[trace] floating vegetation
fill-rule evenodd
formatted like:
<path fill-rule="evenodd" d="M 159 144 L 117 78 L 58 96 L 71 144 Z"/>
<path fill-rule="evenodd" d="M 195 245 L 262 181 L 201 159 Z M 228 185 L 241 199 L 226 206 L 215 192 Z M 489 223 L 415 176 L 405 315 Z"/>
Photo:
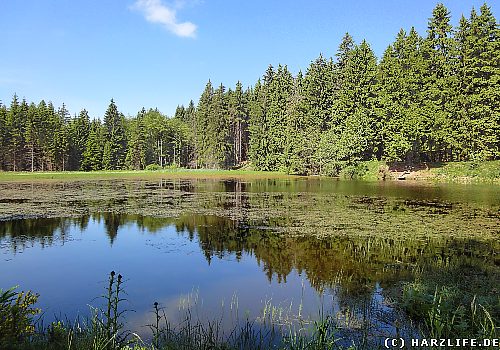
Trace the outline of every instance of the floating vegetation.
<path fill-rule="evenodd" d="M 465 190 L 446 185 L 420 186 L 407 182 L 401 187 L 391 184 L 342 183 L 330 180 L 279 179 L 250 181 L 193 179 L 123 180 L 22 183 L 0 183 L 0 198 L 18 198 L 23 200 L 0 201 L 0 249 L 7 259 L 34 246 L 51 247 L 80 239 L 77 233 L 98 221 L 111 246 L 118 243 L 134 227 L 147 234 L 143 244 L 167 255 L 182 249 L 187 254 L 200 252 L 208 265 L 220 260 L 243 261 L 247 256 L 254 260 L 269 282 L 285 283 L 294 274 L 301 275 L 320 296 L 326 292 L 336 296 L 337 308 L 325 316 L 305 320 L 303 311 L 281 304 L 266 304 L 264 321 L 270 314 L 279 326 L 288 325 L 288 344 L 300 349 L 313 339 L 331 342 L 340 348 L 351 346 L 339 339 L 357 339 L 356 346 L 369 348 L 362 335 L 395 328 L 395 322 L 404 322 L 397 316 L 399 311 L 414 318 L 416 331 L 432 335 L 443 325 L 435 323 L 437 313 L 446 318 L 445 328 L 456 327 L 455 321 L 475 314 L 475 320 L 464 321 L 471 332 L 492 332 L 488 325 L 497 324 L 500 317 L 498 290 L 500 283 L 500 203 L 495 189 L 476 187 Z M 210 326 L 192 318 L 187 329 L 169 319 L 169 325 L 161 318 L 151 324 L 157 333 L 164 328 L 171 342 L 180 340 L 195 329 L 204 331 L 196 336 L 194 343 L 186 343 L 199 348 L 204 340 L 227 345 L 229 337 L 221 337 L 221 326 L 216 319 Z M 252 321 L 233 325 L 233 334 L 260 334 L 261 326 Z M 162 233 L 173 228 L 179 240 L 163 238 Z M 55 335 L 63 330 L 74 325 L 56 324 L 51 326 Z M 158 304 L 155 309 L 159 318 L 163 304 Z M 299 330 L 307 331 L 308 339 L 301 337 Z M 365 314 L 357 312 L 365 304 Z M 187 241 L 194 244 L 183 248 Z"/>

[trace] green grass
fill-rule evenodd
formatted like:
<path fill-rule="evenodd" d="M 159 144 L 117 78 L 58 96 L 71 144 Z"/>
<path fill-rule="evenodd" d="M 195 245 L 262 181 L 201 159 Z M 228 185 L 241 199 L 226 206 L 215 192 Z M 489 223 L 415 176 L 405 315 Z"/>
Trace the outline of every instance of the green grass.
<path fill-rule="evenodd" d="M 416 170 L 414 175 L 417 180 L 446 182 L 463 183 L 487 183 L 500 184 L 500 160 L 495 161 L 467 162 L 430 163 L 426 164 L 417 164 L 413 166 Z M 380 180 L 384 169 L 389 176 L 387 162 L 374 160 L 370 161 L 360 162 L 358 166 L 343 170 L 353 174 L 352 178 L 370 181 L 375 181 Z M 350 176 L 343 176 L 344 179 Z"/>
<path fill-rule="evenodd" d="M 176 169 L 166 169 L 154 171 L 140 170 L 125 170 L 103 171 L 88 171 L 90 172 L 78 171 L 50 172 L 0 172 L 0 181 L 16 181 L 39 180 L 86 180 L 113 179 L 136 178 L 140 179 L 171 178 L 268 178 L 293 177 L 281 172 L 271 172 L 247 170 L 228 170 L 206 169 L 190 169 L 178 168 Z"/>
<path fill-rule="evenodd" d="M 454 162 L 437 164 L 431 165 L 430 173 L 437 179 L 447 181 L 469 183 L 479 183 L 483 182 L 500 183 L 500 160 L 495 161 L 473 162 Z"/>
<path fill-rule="evenodd" d="M 450 339 L 465 338 L 492 339 L 497 337 L 499 333 L 496 325 L 498 322 L 492 312 L 492 306 L 487 304 L 483 304 L 473 295 L 471 299 L 463 295 L 461 290 L 454 286 L 436 286 L 432 287 L 432 284 L 422 280 L 418 280 L 414 282 L 406 284 L 403 290 L 401 306 L 411 317 L 419 323 L 423 334 L 428 334 L 429 337 L 441 339 L 445 338 Z"/>
<path fill-rule="evenodd" d="M 288 178 L 297 177 L 281 172 L 260 171 L 245 169 L 232 170 L 169 168 L 160 170 L 134 170 L 94 171 L 86 172 L 82 171 L 46 172 L 0 172 L 0 181 L 53 180 L 81 180 L 118 179 L 133 178 L 144 179 L 167 178 Z M 428 181 L 456 182 L 461 183 L 500 183 L 500 160 L 498 161 L 470 162 L 429 163 L 429 170 L 417 170 L 417 178 Z M 361 162 L 355 166 L 349 166 L 341 171 L 340 178 L 345 179 L 354 179 L 370 181 L 379 181 L 388 164 L 384 161 L 373 160 Z"/>

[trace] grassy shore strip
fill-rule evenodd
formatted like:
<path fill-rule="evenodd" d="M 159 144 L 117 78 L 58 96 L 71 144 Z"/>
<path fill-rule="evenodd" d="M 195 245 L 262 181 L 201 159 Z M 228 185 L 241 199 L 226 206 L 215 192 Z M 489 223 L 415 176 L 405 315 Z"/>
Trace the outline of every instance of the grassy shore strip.
<path fill-rule="evenodd" d="M 253 179 L 262 178 L 293 178 L 297 176 L 287 174 L 280 172 L 273 172 L 242 170 L 227 170 L 205 169 L 188 169 L 181 168 L 177 169 L 167 169 L 155 171 L 139 170 L 96 171 L 87 172 L 81 171 L 49 172 L 0 172 L 0 181 L 50 180 L 78 180 L 123 179 L 127 178 L 132 179 L 186 178 L 186 179 L 207 178 L 222 178 L 220 179 L 243 178 Z"/>
<path fill-rule="evenodd" d="M 438 180 L 450 181 L 463 183 L 476 182 L 488 182 L 500 184 L 500 161 L 489 161 L 485 162 L 455 162 L 439 164 L 429 169 L 431 173 Z"/>
<path fill-rule="evenodd" d="M 500 161 L 467 162 L 431 163 L 426 163 L 411 165 L 396 162 L 390 163 L 382 161 L 370 161 L 362 162 L 355 167 L 349 167 L 344 169 L 341 173 L 341 177 L 346 178 L 353 178 L 371 181 L 381 180 L 383 178 L 387 180 L 397 180 L 402 177 L 407 180 L 438 182 L 469 183 L 483 183 L 500 184 Z"/>
<path fill-rule="evenodd" d="M 402 163 L 388 163 L 384 161 L 364 161 L 355 166 L 349 166 L 343 169 L 338 176 L 342 179 L 355 179 L 368 181 L 391 180 L 396 180 L 402 176 L 407 180 L 434 182 L 473 183 L 483 183 L 500 184 L 500 161 L 468 162 L 430 163 L 411 165 L 406 165 Z M 275 172 L 248 170 L 192 169 L 176 168 L 174 169 L 165 169 L 152 171 L 148 170 L 127 170 L 101 171 L 29 172 L 0 172 L 0 181 L 53 180 L 76 180 L 123 179 L 127 178 L 134 179 L 184 178 L 188 179 L 205 178 L 218 178 L 222 179 L 239 178 L 255 179 L 262 178 L 296 178 L 304 176 L 291 175 L 281 172 Z"/>

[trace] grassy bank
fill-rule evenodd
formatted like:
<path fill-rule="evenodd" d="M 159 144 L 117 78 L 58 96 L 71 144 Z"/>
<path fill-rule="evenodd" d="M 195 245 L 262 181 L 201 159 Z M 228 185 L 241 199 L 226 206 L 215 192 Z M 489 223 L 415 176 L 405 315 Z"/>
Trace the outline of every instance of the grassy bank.
<path fill-rule="evenodd" d="M 481 182 L 488 183 L 488 182 L 500 184 L 500 161 L 490 161 L 486 162 L 457 162 L 433 164 L 429 170 L 433 177 L 441 181 L 449 181 L 463 183 L 472 183 Z"/>
<path fill-rule="evenodd" d="M 152 171 L 142 170 L 92 171 L 88 172 L 78 171 L 54 172 L 0 172 L 0 181 L 19 181 L 42 180 L 80 180 L 119 179 L 136 179 L 183 178 L 187 179 L 208 178 L 284 178 L 292 176 L 279 172 L 270 172 L 247 170 L 227 170 L 205 169 L 189 169 L 180 168 L 176 169 L 165 169 Z"/>
<path fill-rule="evenodd" d="M 402 176 L 407 180 L 413 180 L 463 183 L 489 183 L 500 184 L 500 161 L 470 162 L 428 163 L 409 165 L 397 162 L 389 163 L 382 161 L 365 161 L 356 165 L 346 167 L 339 172 L 339 179 L 354 179 L 370 181 L 385 180 L 396 180 Z M 185 178 L 185 179 L 208 178 L 283 178 L 296 177 L 282 172 L 275 172 L 248 170 L 244 169 L 236 170 L 201 169 L 172 168 L 157 170 L 142 170 L 92 171 L 88 172 L 78 171 L 54 172 L 0 172 L 0 181 L 59 180 L 74 180 L 125 179 Z"/>
<path fill-rule="evenodd" d="M 351 166 L 342 170 L 340 174 L 340 178 L 353 179 L 359 179 L 371 181 L 382 180 L 398 180 L 398 178 L 415 181 L 429 181 L 461 183 L 485 183 L 500 184 L 500 161 L 468 162 L 428 163 L 415 164 L 411 165 L 395 162 L 389 163 L 382 161 L 368 161 L 359 163 L 357 166 Z"/>

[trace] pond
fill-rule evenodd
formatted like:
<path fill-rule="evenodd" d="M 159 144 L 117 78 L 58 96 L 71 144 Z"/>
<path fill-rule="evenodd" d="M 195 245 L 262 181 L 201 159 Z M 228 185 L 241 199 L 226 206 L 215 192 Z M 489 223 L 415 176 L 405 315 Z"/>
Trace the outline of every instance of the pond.
<path fill-rule="evenodd" d="M 127 328 L 145 337 L 153 318 L 152 305 L 157 301 L 173 323 L 182 322 L 183 310 L 193 310 L 201 319 L 222 316 L 225 328 L 242 318 L 260 319 L 266 311 L 275 310 L 281 319 L 316 318 L 322 309 L 336 316 L 346 331 L 356 328 L 356 323 L 370 322 L 380 337 L 395 333 L 394 322 L 404 322 L 405 317 L 393 303 L 393 297 L 402 285 L 430 271 L 444 280 L 466 278 L 474 293 L 480 292 L 484 298 L 495 298 L 500 279 L 500 188 L 494 186 L 434 184 L 404 182 L 351 182 L 328 179 L 199 179 L 117 180 L 16 183 L 0 183 L 0 287 L 7 288 L 16 285 L 40 293 L 39 305 L 44 311 L 44 322 L 60 319 L 72 320 L 89 315 L 89 305 L 101 306 L 109 272 L 113 270 L 124 276 L 126 318 Z"/>

